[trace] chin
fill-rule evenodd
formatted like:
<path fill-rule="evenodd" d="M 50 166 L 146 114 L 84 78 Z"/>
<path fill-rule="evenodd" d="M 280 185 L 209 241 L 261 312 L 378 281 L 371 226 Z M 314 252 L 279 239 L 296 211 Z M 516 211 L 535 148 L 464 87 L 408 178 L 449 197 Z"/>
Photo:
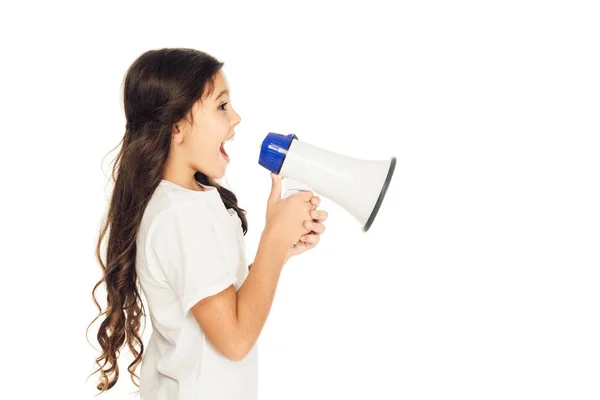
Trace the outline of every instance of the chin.
<path fill-rule="evenodd" d="M 213 172 L 211 175 L 212 178 L 215 179 L 221 179 L 225 176 L 226 170 L 227 169 L 222 169 L 224 170 L 217 171 L 213 171 Z"/>

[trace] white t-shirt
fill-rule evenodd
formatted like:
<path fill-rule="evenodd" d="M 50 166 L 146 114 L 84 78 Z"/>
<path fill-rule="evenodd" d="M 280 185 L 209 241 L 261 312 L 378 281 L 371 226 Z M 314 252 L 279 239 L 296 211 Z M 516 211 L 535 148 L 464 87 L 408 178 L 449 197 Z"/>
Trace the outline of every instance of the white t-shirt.
<path fill-rule="evenodd" d="M 215 400 L 253 400 L 257 398 L 257 352 L 256 345 L 243 360 L 236 362 L 227 359 L 211 344 L 190 310 L 201 299 L 219 292 L 233 284 L 236 292 L 249 274 L 241 222 L 235 211 L 226 209 L 216 188 L 205 186 L 205 192 L 191 190 L 163 179 L 153 194 L 144 213 L 137 239 L 136 271 L 146 300 L 152 327 L 152 333 L 144 352 L 140 370 L 140 400 L 210 399 Z"/>

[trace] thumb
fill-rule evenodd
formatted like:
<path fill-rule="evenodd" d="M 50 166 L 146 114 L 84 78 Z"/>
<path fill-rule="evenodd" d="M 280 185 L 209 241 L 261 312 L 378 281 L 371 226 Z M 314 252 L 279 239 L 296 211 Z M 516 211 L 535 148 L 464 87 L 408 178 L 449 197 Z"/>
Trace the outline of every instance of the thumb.
<path fill-rule="evenodd" d="M 270 195 L 269 196 L 268 203 L 271 204 L 277 201 L 281 200 L 281 181 L 279 176 L 273 173 L 271 173 L 272 186 Z"/>

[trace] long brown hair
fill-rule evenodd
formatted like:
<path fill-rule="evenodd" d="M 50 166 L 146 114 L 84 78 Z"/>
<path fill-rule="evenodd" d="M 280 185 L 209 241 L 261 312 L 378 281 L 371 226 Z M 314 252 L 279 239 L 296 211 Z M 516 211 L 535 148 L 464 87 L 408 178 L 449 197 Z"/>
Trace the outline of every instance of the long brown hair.
<path fill-rule="evenodd" d="M 103 392 L 113 387 L 118 380 L 119 372 L 117 359 L 125 342 L 135 359 L 127 368 L 134 384 L 139 387 L 139 378 L 135 371 L 141 362 L 144 348 L 140 335 L 141 319 L 145 314 L 135 269 L 137 232 L 146 207 L 152 195 L 162 178 L 171 143 L 172 126 L 183 118 L 189 118 L 193 121 L 191 110 L 195 102 L 212 94 L 214 87 L 214 77 L 224 64 L 210 55 L 194 49 L 182 48 L 164 48 L 145 52 L 134 61 L 127 71 L 123 83 L 123 101 L 127 124 L 112 171 L 114 186 L 106 214 L 101 226 L 96 248 L 96 256 L 102 270 L 102 276 L 92 290 L 92 298 L 98 309 L 98 314 L 87 328 L 102 316 L 106 316 L 98 329 L 97 340 L 101 347 L 101 355 L 95 360 L 98 367 L 91 375 L 100 372 L 97 389 Z M 225 206 L 236 211 L 242 222 L 243 233 L 246 234 L 248 226 L 245 210 L 239 208 L 235 194 L 200 172 L 196 172 L 195 179 L 202 184 L 216 187 Z M 102 310 L 96 298 L 96 291 L 103 283 L 106 288 L 106 310 Z M 108 235 L 104 263 L 101 254 L 101 244 Z"/>

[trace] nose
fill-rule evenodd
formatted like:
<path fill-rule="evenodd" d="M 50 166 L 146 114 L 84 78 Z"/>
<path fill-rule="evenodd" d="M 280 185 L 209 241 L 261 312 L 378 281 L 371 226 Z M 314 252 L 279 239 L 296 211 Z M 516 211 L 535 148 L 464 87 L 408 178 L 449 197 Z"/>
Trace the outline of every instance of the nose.
<path fill-rule="evenodd" d="M 241 121 L 241 118 L 239 114 L 234 110 L 235 118 L 232 119 L 232 127 L 234 127 L 238 125 Z"/>

